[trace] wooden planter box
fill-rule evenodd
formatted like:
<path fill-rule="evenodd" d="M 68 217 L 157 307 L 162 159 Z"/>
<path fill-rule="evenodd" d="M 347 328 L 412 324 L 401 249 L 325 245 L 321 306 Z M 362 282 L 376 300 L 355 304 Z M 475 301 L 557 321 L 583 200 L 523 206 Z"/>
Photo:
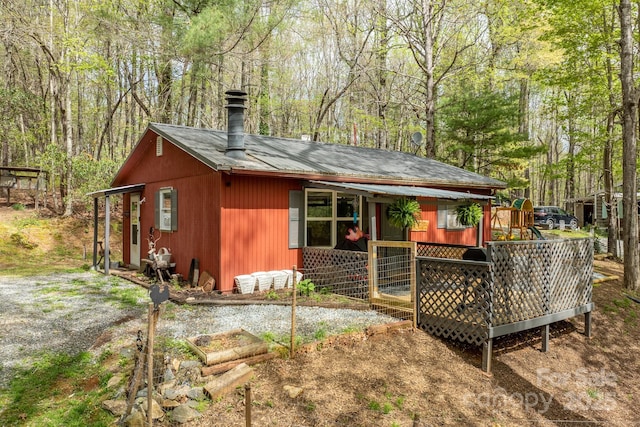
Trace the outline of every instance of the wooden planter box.
<path fill-rule="evenodd" d="M 267 353 L 268 349 L 267 344 L 259 338 L 242 329 L 235 329 L 230 331 L 214 334 L 194 336 L 186 339 L 187 343 L 194 353 L 198 355 L 204 364 L 208 366 L 261 354 Z"/>

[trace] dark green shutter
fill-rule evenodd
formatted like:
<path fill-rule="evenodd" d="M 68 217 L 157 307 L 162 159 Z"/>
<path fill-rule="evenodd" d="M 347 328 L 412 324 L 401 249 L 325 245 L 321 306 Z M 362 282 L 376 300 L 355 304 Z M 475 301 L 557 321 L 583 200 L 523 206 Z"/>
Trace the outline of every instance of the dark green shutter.
<path fill-rule="evenodd" d="M 177 189 L 173 189 L 171 192 L 171 229 L 172 231 L 176 231 L 178 227 L 178 208 L 177 193 Z"/>
<path fill-rule="evenodd" d="M 293 190 L 289 192 L 289 249 L 304 247 L 304 191 Z"/>

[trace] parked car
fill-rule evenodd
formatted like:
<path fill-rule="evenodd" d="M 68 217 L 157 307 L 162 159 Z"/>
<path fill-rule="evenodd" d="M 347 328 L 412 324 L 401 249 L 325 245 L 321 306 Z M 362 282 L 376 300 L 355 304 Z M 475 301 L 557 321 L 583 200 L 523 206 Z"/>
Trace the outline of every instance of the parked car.
<path fill-rule="evenodd" d="M 550 229 L 556 228 L 560 225 L 560 221 L 564 221 L 566 227 L 573 229 L 578 228 L 578 219 L 561 208 L 556 206 L 539 206 L 534 208 L 534 225 L 539 226 L 546 226 Z"/>

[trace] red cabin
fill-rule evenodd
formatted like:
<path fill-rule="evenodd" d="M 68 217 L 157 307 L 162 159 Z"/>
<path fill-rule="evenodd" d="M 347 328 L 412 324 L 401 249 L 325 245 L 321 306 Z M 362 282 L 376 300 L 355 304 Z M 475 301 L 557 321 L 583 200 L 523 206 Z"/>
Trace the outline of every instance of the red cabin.
<path fill-rule="evenodd" d="M 228 97 L 229 130 L 221 131 L 154 123 L 150 124 L 112 182 L 112 188 L 94 193 L 94 197 L 124 194 L 123 262 L 132 267 L 138 267 L 147 254 L 147 236 L 152 227 L 160 247 L 170 248 L 176 272 L 187 278 L 193 260 L 198 258 L 200 271 L 206 271 L 216 280 L 216 289 L 224 292 L 234 291 L 234 276 L 260 271 L 290 269 L 292 265 L 302 265 L 302 246 L 335 247 L 354 224 L 377 240 L 404 240 L 482 246 L 490 237 L 490 201 L 495 190 L 506 187 L 503 182 L 433 160 L 407 153 L 353 146 L 244 134 L 243 126 L 245 93 L 230 90 Z M 412 198 L 419 202 L 422 210 L 419 225 L 407 232 L 390 226 L 385 208 L 399 198 Z M 465 227 L 456 222 L 456 206 L 471 201 L 483 206 L 484 215 L 480 227 Z"/>

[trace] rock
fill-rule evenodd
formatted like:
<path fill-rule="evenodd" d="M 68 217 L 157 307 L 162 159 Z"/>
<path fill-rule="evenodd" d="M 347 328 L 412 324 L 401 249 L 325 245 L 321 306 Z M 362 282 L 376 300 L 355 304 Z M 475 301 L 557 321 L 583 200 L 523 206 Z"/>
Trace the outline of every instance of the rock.
<path fill-rule="evenodd" d="M 173 358 L 171 362 L 171 363 L 173 370 L 174 371 L 178 371 L 181 363 L 179 359 L 175 358 Z"/>
<path fill-rule="evenodd" d="M 125 397 L 126 399 L 126 390 L 123 384 L 113 393 L 113 399 L 117 400 L 118 399 L 122 398 L 120 397 Z"/>
<path fill-rule="evenodd" d="M 120 356 L 124 358 L 132 358 L 134 354 L 134 348 L 132 347 L 124 347 L 120 350 L 119 355 Z"/>
<path fill-rule="evenodd" d="M 199 412 L 193 409 L 186 404 L 183 404 L 174 409 L 171 415 L 171 421 L 181 424 L 191 421 L 201 416 Z"/>
<path fill-rule="evenodd" d="M 122 381 L 123 379 L 123 375 L 121 374 L 117 374 L 112 377 L 109 380 L 107 384 L 107 388 L 114 388 L 119 385 Z"/>
<path fill-rule="evenodd" d="M 106 400 L 102 402 L 102 408 L 110 412 L 115 416 L 121 416 L 125 413 L 127 404 L 124 400 Z"/>
<path fill-rule="evenodd" d="M 163 418 L 165 414 L 161 406 L 153 399 L 152 398 L 151 417 L 153 419 L 159 419 Z M 148 403 L 146 398 L 143 398 L 136 402 L 139 402 L 141 408 L 142 408 L 146 411 L 148 407 Z"/>
<path fill-rule="evenodd" d="M 176 383 L 175 379 L 171 381 L 165 382 L 159 385 L 159 391 L 161 395 L 164 395 L 166 390 L 170 389 L 175 387 Z"/>
<path fill-rule="evenodd" d="M 196 368 L 200 368 L 201 364 L 199 361 L 193 360 L 185 360 L 180 362 L 180 370 L 184 370 Z"/>
<path fill-rule="evenodd" d="M 301 395 L 303 391 L 303 389 L 298 387 L 287 385 L 286 384 L 283 388 L 293 400 L 294 399 Z"/>
<path fill-rule="evenodd" d="M 186 396 L 190 389 L 188 386 L 180 386 L 182 387 L 174 388 L 169 388 L 164 391 L 163 396 L 168 399 L 175 400 L 177 400 L 181 398 Z"/>
<path fill-rule="evenodd" d="M 185 404 L 192 408 L 197 409 L 202 406 L 201 402 L 193 400 L 187 400 L 187 401 Z"/>
<path fill-rule="evenodd" d="M 205 399 L 206 397 L 203 391 L 203 387 L 195 387 L 190 389 L 187 393 L 187 397 L 190 399 L 200 401 Z"/>
<path fill-rule="evenodd" d="M 167 410 L 171 410 L 176 408 L 176 407 L 180 406 L 180 403 L 174 400 L 168 399 L 164 399 L 162 403 L 162 407 Z"/>
<path fill-rule="evenodd" d="M 163 378 L 165 382 L 168 381 L 174 380 L 175 378 L 175 377 L 171 369 L 172 368 L 167 367 L 165 370 Z"/>
<path fill-rule="evenodd" d="M 125 420 L 125 425 L 128 427 L 145 427 L 146 423 L 146 420 L 144 414 L 140 411 L 133 409 L 131 413 Z"/>

